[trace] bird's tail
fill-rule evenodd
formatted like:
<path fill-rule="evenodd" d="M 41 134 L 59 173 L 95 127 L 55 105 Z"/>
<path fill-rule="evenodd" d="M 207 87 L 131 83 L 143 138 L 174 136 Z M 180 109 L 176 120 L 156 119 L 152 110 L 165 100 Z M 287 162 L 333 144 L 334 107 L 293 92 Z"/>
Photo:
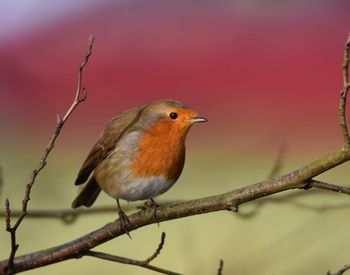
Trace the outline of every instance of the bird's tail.
<path fill-rule="evenodd" d="M 95 201 L 99 194 L 101 190 L 97 182 L 94 177 L 91 177 L 79 194 L 73 202 L 72 204 L 72 208 L 77 208 L 81 206 L 83 206 L 90 207 Z"/>

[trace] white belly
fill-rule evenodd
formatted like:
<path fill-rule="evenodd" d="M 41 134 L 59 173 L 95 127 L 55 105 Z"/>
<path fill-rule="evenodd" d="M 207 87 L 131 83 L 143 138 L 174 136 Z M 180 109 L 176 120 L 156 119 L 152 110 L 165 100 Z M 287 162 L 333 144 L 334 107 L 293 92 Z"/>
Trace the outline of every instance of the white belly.
<path fill-rule="evenodd" d="M 123 184 L 119 194 L 120 198 L 125 200 L 132 201 L 150 199 L 155 197 L 167 191 L 174 183 L 167 180 L 161 176 L 152 176 L 154 177 L 143 178 L 135 180 L 129 180 Z"/>

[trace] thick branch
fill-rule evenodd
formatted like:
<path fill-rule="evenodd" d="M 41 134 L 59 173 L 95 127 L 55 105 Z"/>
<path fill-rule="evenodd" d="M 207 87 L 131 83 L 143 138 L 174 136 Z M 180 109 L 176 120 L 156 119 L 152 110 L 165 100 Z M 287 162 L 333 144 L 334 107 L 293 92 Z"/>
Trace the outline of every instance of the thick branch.
<path fill-rule="evenodd" d="M 299 169 L 278 178 L 264 181 L 226 193 L 179 203 L 167 206 L 162 206 L 157 209 L 157 220 L 160 222 L 184 217 L 222 210 L 226 210 L 235 211 L 239 205 L 253 200 L 290 189 L 301 188 L 306 185 L 307 181 L 312 178 L 349 160 L 350 158 L 350 153 L 343 150 L 339 149 Z M 14 263 L 16 268 L 16 272 L 27 270 L 78 257 L 87 251 L 109 240 L 125 234 L 122 228 L 119 220 L 109 223 L 101 228 L 77 239 L 59 246 L 37 252 L 32 253 L 15 258 Z M 130 222 L 127 230 L 131 231 L 149 224 L 155 223 L 152 209 L 145 211 L 140 211 L 129 216 Z M 0 274 L 6 265 L 6 260 L 0 263 Z"/>

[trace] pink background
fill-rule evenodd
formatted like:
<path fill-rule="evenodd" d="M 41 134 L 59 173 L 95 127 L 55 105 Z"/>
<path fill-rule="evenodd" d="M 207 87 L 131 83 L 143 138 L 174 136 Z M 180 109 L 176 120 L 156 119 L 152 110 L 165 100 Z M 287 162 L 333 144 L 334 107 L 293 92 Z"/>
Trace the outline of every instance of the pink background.
<path fill-rule="evenodd" d="M 344 44 L 350 30 L 350 0 L 298 0 L 294 1 L 226 0 L 100 0 L 43 1 L 39 0 L 0 0 L 0 162 L 5 182 L 0 191 L 0 202 L 9 196 L 13 209 L 19 208 L 28 177 L 38 161 L 55 126 L 57 113 L 63 115 L 74 98 L 79 65 L 86 51 L 90 33 L 96 35 L 93 55 L 85 71 L 84 85 L 88 90 L 88 99 L 79 107 L 65 127 L 44 170 L 33 189 L 29 209 L 68 209 L 78 190 L 73 184 L 81 164 L 108 120 L 123 110 L 162 98 L 173 98 L 184 102 L 209 119 L 208 123 L 194 126 L 187 140 L 188 148 L 185 168 L 178 182 L 156 201 L 192 199 L 222 193 L 265 179 L 269 173 L 281 145 L 287 148 L 281 173 L 291 171 L 341 146 L 342 142 L 338 113 L 339 95 L 342 85 L 341 67 Z M 187 274 L 215 274 L 220 258 L 225 260 L 224 274 L 326 274 L 327 270 L 335 271 L 349 262 L 349 197 L 325 192 L 295 190 L 297 197 L 284 198 L 293 191 L 283 193 L 281 201 L 274 201 L 275 196 L 242 205 L 237 215 L 226 211 L 163 223 L 159 228 L 154 225 L 132 232 L 133 240 L 119 238 L 105 244 L 98 250 L 137 259 L 148 258 L 158 243 L 161 230 L 167 233 L 165 248 L 153 264 Z M 25 220 L 18 235 L 20 246 L 18 254 L 35 251 L 61 244 L 94 230 L 115 219 L 116 213 L 83 217 L 68 225 L 56 220 Z M 32 271 L 32 274 L 155 274 L 144 270 L 85 258 Z M 349 162 L 322 175 L 317 179 L 344 185 L 349 184 Z M 7 258 L 10 245 L 8 233 L 0 230 L 0 258 Z M 102 193 L 93 207 L 114 205 L 114 201 Z M 244 214 L 256 210 L 256 215 L 244 218 Z M 135 205 L 130 204 L 132 211 L 136 211 Z"/>
<path fill-rule="evenodd" d="M 341 67 L 343 45 L 350 27 L 348 16 L 350 1 L 291 1 L 287 2 L 233 1 L 103 1 L 99 3 L 91 1 L 74 1 L 70 4 L 45 4 L 40 10 L 28 5 L 4 12 L 5 20 L 13 18 L 1 27 L 2 35 L 0 47 L 0 76 L 2 133 L 13 141 L 24 142 L 18 134 L 26 139 L 41 135 L 55 122 L 56 113 L 63 113 L 72 99 L 75 89 L 78 66 L 86 49 L 88 36 L 93 33 L 97 36 L 92 59 L 86 70 L 84 83 L 89 92 L 88 101 L 78 110 L 69 126 L 79 134 L 88 134 L 87 144 L 92 144 L 105 123 L 117 112 L 161 98 L 171 98 L 184 101 L 210 120 L 205 129 L 194 131 L 203 146 L 209 144 L 202 139 L 209 139 L 210 147 L 225 144 L 236 147 L 255 145 L 265 147 L 277 143 L 309 147 L 310 139 L 335 146 L 340 142 L 339 136 L 337 108 L 339 92 L 342 86 Z M 68 140 L 82 142 L 80 135 L 71 135 Z"/>

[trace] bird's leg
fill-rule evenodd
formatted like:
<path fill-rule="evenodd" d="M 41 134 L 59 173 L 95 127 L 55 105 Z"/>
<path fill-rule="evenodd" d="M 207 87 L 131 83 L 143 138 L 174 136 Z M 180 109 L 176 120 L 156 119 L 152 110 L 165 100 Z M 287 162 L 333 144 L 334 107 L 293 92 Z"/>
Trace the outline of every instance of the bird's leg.
<path fill-rule="evenodd" d="M 119 202 L 119 199 L 116 199 L 118 208 L 118 211 L 121 227 L 123 229 L 130 239 L 132 239 L 130 234 L 127 228 L 127 224 L 130 224 L 130 221 L 128 217 L 122 209 Z"/>
<path fill-rule="evenodd" d="M 150 200 L 151 201 L 151 205 L 152 205 L 154 210 L 153 217 L 156 222 L 157 222 L 159 228 L 159 222 L 157 218 L 157 208 L 161 207 L 160 206 L 152 197 Z"/>

